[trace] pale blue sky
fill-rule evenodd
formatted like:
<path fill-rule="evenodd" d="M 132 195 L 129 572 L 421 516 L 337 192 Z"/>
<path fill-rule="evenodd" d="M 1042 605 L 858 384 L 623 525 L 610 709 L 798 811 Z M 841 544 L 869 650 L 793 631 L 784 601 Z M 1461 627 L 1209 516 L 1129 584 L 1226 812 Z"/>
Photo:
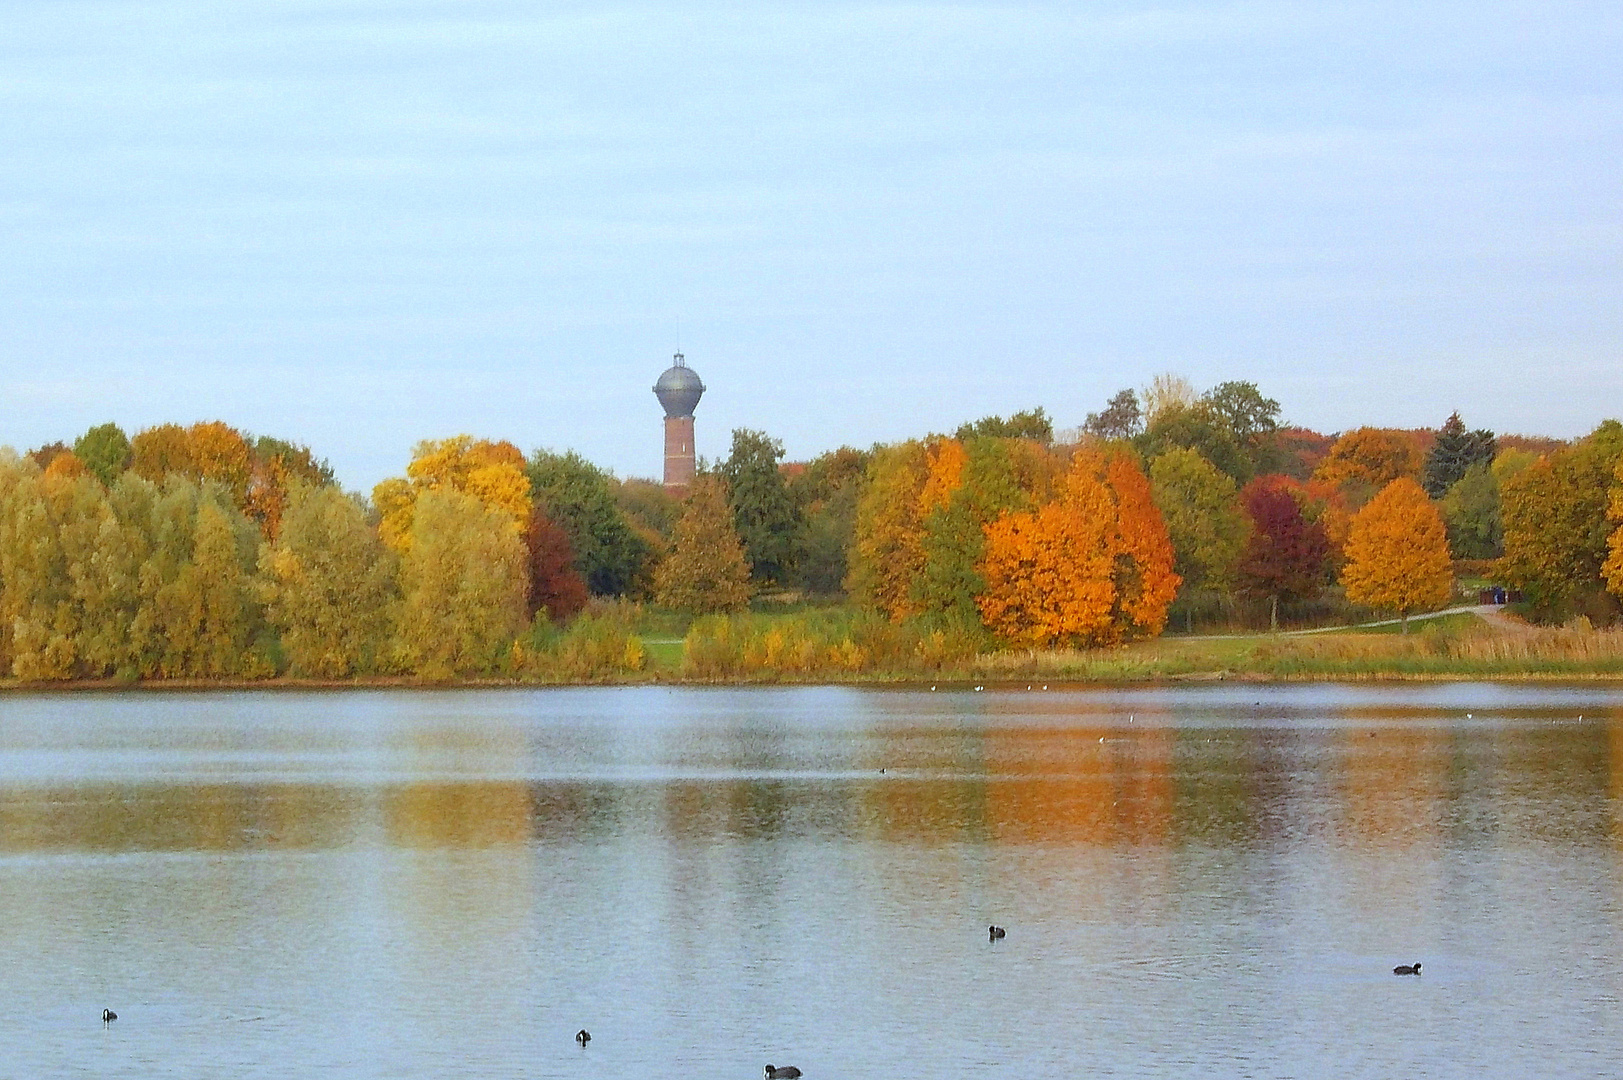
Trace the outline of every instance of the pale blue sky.
<path fill-rule="evenodd" d="M 113 418 L 127 428 L 211 418 L 309 443 L 355 488 L 402 469 L 413 441 L 463 432 L 580 452 L 625 476 L 658 474 L 661 414 L 650 390 L 677 340 L 711 389 L 696 413 L 700 453 L 723 454 L 732 426 L 765 428 L 802 458 L 836 445 L 895 439 L 1041 403 L 1069 426 L 1115 391 L 1170 369 L 1200 385 L 1249 378 L 1309 426 L 1434 425 L 1458 407 L 1471 425 L 1572 436 L 1623 410 L 1623 4 L 1447 3 L 592 5 L 481 2 L 79 2 L 0 4 L 0 362 L 5 370 L 1 441 L 23 449 Z"/>

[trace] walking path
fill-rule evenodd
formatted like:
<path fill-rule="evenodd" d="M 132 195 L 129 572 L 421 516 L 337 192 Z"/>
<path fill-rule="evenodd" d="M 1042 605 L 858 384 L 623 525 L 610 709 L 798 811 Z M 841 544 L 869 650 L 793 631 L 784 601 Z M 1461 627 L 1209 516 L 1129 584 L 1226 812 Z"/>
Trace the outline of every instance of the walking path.
<path fill-rule="evenodd" d="M 1471 605 L 1450 608 L 1438 611 L 1408 616 L 1410 622 L 1417 622 L 1465 613 L 1474 614 L 1498 630 L 1517 633 L 1530 632 L 1532 628 L 1507 613 L 1502 605 Z M 1298 630 L 1281 631 L 1277 636 L 1298 636 L 1342 632 L 1350 630 L 1395 625 L 1399 624 L 1404 620 L 1397 618 L 1353 624 Z M 1264 631 L 1238 634 L 1200 635 L 1179 636 L 1176 640 L 1217 640 L 1273 636 Z"/>

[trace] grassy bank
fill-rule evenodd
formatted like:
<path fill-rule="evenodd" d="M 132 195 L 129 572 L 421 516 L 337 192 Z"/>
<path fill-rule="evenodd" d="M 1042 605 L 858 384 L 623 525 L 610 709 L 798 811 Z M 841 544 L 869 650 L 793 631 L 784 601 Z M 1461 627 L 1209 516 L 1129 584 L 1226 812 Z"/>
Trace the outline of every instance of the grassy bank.
<path fill-rule="evenodd" d="M 843 607 L 701 618 L 684 627 L 669 616 L 625 605 L 578 619 L 565 630 L 539 629 L 520 642 L 507 669 L 490 677 L 443 684 L 469 687 L 661 683 L 710 684 L 982 684 L 991 686 L 1029 683 L 1094 684 L 1235 679 L 1278 680 L 1361 680 L 1623 679 L 1623 631 L 1493 626 L 1466 612 L 1414 624 L 1406 635 L 1391 626 L 1307 635 L 1241 635 L 1207 638 L 1170 637 L 1095 650 L 999 650 L 976 629 L 897 623 Z M 138 686 L 168 689 L 386 687 L 431 685 L 402 676 L 323 681 L 283 677 L 263 680 L 123 682 L 109 680 L 38 684 L 27 688 L 100 689 Z M 20 689 L 26 686 L 11 680 L 0 687 Z"/>

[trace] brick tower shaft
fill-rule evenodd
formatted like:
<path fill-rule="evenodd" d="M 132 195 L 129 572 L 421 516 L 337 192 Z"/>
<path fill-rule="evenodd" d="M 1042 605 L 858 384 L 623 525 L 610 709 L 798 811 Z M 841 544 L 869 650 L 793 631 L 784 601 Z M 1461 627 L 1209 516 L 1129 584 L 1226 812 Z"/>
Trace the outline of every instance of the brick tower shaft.
<path fill-rule="evenodd" d="M 691 414 L 686 416 L 669 416 L 665 417 L 664 486 L 675 494 L 683 493 L 692 483 L 696 474 L 696 458 L 694 446 L 694 419 Z"/>

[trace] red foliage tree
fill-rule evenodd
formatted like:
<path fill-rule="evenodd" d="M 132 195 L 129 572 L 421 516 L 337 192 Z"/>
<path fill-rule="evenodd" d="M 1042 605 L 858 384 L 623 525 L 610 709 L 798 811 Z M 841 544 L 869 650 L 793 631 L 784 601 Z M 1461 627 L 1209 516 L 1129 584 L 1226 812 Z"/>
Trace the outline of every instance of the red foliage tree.
<path fill-rule="evenodd" d="M 1245 591 L 1272 599 L 1275 620 L 1278 600 L 1311 597 L 1322 587 L 1330 547 L 1323 527 L 1305 518 L 1296 499 L 1280 486 L 1254 481 L 1241 492 L 1242 501 L 1253 522 L 1253 531 L 1238 568 L 1239 579 Z"/>
<path fill-rule="evenodd" d="M 562 622 L 580 612 L 586 605 L 588 594 L 585 579 L 573 566 L 574 556 L 567 533 L 539 508 L 534 508 L 531 513 L 525 534 L 530 580 L 527 614 L 532 620 L 538 610 L 545 609 L 553 623 Z"/>

